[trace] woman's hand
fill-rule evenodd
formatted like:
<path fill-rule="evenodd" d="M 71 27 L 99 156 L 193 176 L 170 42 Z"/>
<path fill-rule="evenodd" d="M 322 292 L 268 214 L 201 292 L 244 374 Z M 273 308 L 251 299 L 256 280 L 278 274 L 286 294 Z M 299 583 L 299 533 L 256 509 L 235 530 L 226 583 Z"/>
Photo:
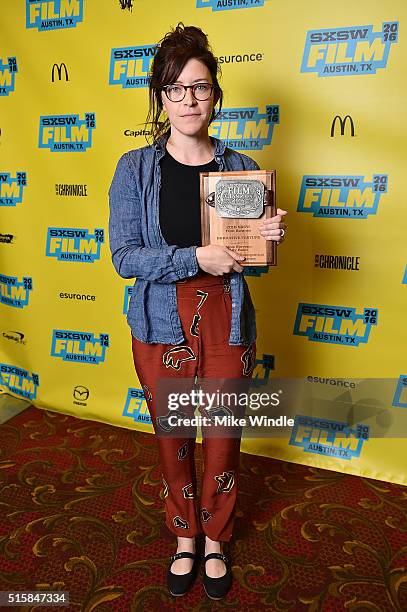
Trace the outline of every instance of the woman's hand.
<path fill-rule="evenodd" d="M 288 226 L 282 221 L 284 217 L 287 213 L 287 211 L 277 208 L 277 215 L 268 219 L 265 219 L 259 227 L 260 234 L 267 240 L 273 240 L 280 244 L 284 239 L 284 235 Z M 285 230 L 282 233 L 281 230 Z"/>
<path fill-rule="evenodd" d="M 243 271 L 243 267 L 239 265 L 238 260 L 242 261 L 246 258 L 224 246 L 211 244 L 204 247 L 198 247 L 196 250 L 196 255 L 199 266 L 202 270 L 211 274 L 217 276 L 234 271 L 241 272 Z"/>

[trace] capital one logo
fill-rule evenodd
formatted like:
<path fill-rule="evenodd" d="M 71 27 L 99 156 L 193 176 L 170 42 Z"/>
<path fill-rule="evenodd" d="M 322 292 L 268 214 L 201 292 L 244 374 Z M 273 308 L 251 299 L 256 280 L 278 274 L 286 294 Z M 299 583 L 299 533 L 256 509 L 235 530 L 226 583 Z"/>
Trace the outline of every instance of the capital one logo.
<path fill-rule="evenodd" d="M 398 22 L 384 22 L 380 31 L 373 31 L 373 25 L 332 28 L 326 28 L 308 31 L 301 66 L 301 72 L 316 72 L 319 77 L 374 74 L 379 69 L 386 68 L 391 46 L 398 42 Z"/>

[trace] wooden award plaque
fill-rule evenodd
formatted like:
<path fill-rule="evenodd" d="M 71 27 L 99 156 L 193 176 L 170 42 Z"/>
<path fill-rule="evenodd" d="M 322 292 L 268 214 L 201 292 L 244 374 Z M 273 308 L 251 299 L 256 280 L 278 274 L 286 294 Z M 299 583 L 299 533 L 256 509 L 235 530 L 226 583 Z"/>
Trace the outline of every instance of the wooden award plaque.
<path fill-rule="evenodd" d="M 211 172 L 200 173 L 201 223 L 202 246 L 213 244 L 224 246 L 247 258 L 243 261 L 238 263 L 242 266 L 275 266 L 277 262 L 277 245 L 275 241 L 265 239 L 259 232 L 259 227 L 263 220 L 276 215 L 276 170 L 254 170 L 246 171 Z"/>

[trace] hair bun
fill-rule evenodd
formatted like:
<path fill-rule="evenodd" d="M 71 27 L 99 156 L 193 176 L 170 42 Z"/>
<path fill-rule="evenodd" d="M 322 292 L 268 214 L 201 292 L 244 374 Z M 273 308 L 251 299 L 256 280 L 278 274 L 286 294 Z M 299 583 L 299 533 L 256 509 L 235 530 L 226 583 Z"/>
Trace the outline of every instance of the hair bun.
<path fill-rule="evenodd" d="M 210 50 L 210 47 L 207 36 L 201 29 L 194 26 L 186 26 L 181 22 L 179 22 L 176 27 L 166 34 L 166 35 L 162 40 L 160 46 L 163 47 L 169 46 L 184 47 L 182 48 L 191 47 L 196 48 L 198 47 L 205 50 Z"/>

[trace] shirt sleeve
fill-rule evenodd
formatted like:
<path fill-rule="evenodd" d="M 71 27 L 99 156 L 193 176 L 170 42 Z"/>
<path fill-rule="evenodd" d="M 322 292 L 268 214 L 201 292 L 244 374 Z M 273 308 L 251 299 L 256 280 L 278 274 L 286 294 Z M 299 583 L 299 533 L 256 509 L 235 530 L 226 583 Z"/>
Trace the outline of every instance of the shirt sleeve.
<path fill-rule="evenodd" d="M 124 278 L 136 278 L 164 283 L 171 283 L 195 275 L 198 271 L 198 265 L 196 257 L 196 246 L 183 248 L 173 245 L 156 248 L 144 246 L 141 230 L 141 220 L 142 210 L 135 177 L 129 162 L 128 153 L 124 153 L 119 160 L 109 190 L 109 241 L 113 265 L 120 276 Z"/>

